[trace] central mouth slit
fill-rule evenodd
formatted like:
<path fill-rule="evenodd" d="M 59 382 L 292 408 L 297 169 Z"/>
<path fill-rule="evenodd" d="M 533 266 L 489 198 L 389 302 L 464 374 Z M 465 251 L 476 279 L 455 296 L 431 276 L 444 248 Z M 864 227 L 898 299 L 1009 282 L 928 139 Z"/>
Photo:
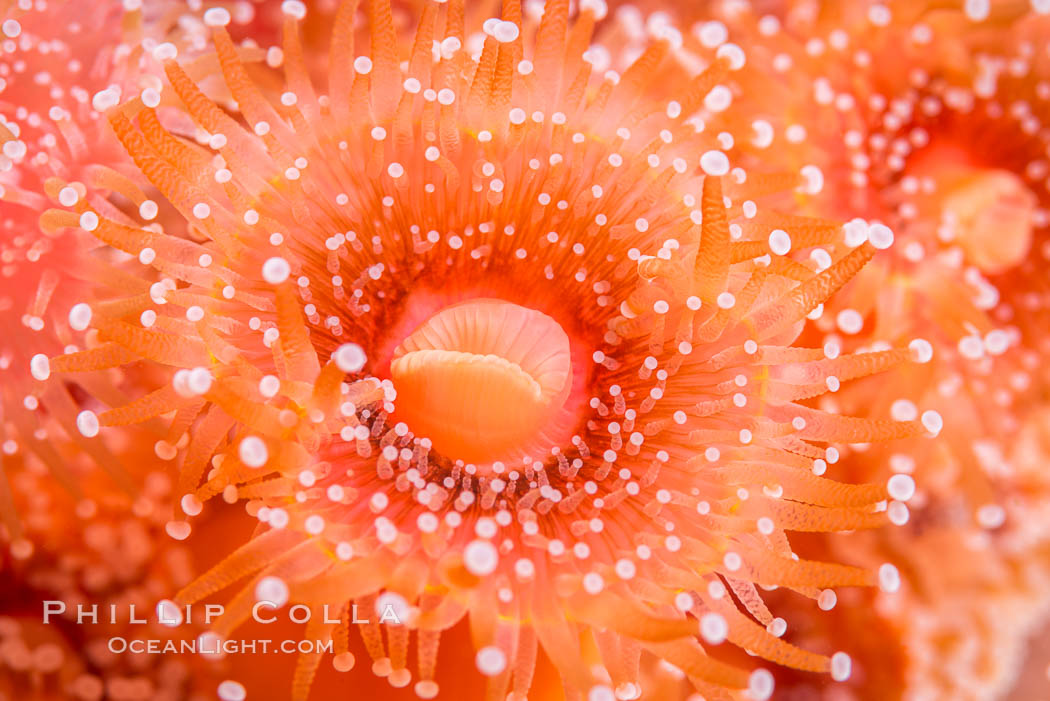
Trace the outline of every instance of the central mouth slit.
<path fill-rule="evenodd" d="M 434 314 L 405 338 L 396 348 L 389 368 L 398 394 L 395 415 L 418 436 L 431 439 L 434 449 L 449 459 L 475 465 L 482 474 L 488 474 L 494 462 L 515 463 L 527 457 L 543 458 L 562 440 L 565 429 L 572 426 L 568 399 L 573 386 L 573 367 L 569 336 L 554 319 L 536 310 L 498 299 L 475 299 L 447 306 Z"/>

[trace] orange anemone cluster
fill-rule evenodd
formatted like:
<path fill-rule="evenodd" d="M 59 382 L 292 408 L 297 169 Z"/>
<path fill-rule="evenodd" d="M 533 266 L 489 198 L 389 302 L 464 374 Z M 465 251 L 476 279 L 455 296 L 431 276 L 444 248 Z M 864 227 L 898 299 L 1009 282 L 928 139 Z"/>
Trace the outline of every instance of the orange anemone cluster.
<path fill-rule="evenodd" d="M 368 3 L 367 55 L 356 56 L 357 4 L 343 3 L 334 21 L 327 95 L 318 95 L 304 62 L 298 27 L 306 6 L 284 2 L 283 90 L 267 93 L 228 34 L 229 11 L 206 11 L 223 80 L 244 121 L 223 112 L 178 61 L 173 43 L 156 46 L 169 85 L 109 108 L 108 121 L 138 168 L 188 223 L 186 237 L 114 220 L 84 201 L 46 215 L 57 226 L 78 227 L 141 261 L 150 272 L 90 307 L 94 347 L 48 360 L 51 378 L 145 362 L 172 368 L 171 380 L 125 405 L 80 415 L 91 434 L 173 413 L 176 419 L 157 452 L 180 463 L 181 510 L 192 518 L 209 498 L 249 499 L 249 509 L 267 529 L 173 599 L 183 606 L 245 578 L 215 630 L 225 636 L 249 616 L 255 600 L 342 609 L 344 623 L 310 623 L 306 637 L 332 636 L 345 651 L 350 604 L 393 610 L 398 623 L 361 628 L 375 671 L 399 687 L 411 683 L 407 649 L 414 630 L 418 646 L 416 694 L 432 697 L 440 632 L 468 614 L 492 693 L 527 694 L 539 645 L 557 666 L 569 691 L 637 695 L 639 655 L 647 651 L 682 668 L 702 692 L 721 697 L 734 688 L 768 698 L 774 679 L 707 654 L 725 640 L 780 664 L 848 678 L 850 657 L 813 655 L 780 640 L 784 626 L 765 606 L 755 585 L 788 587 L 829 609 L 839 585 L 898 585 L 892 564 L 873 572 L 795 558 L 784 532 L 870 528 L 906 513 L 911 478 L 854 487 L 820 477 L 840 443 L 897 439 L 941 430 L 936 411 L 910 421 L 850 419 L 802 404 L 831 386 L 924 356 L 922 344 L 855 356 L 792 346 L 805 317 L 893 239 L 889 231 L 859 242 L 825 269 L 767 264 L 764 231 L 774 221 L 815 245 L 843 238 L 842 226 L 758 206 L 765 195 L 788 187 L 814 188 L 813 177 L 732 168 L 732 135 L 704 129 L 705 101 L 744 59 L 739 47 L 725 47 L 672 101 L 651 100 L 644 82 L 682 39 L 668 27 L 623 74 L 597 71 L 589 37 L 606 8 L 590 2 L 570 24 L 568 2 L 550 2 L 537 23 L 514 2 L 468 37 L 461 3 L 426 3 L 405 65 L 387 2 Z M 161 99 L 178 102 L 201 130 L 197 144 L 178 139 L 161 119 Z M 292 694 L 304 697 L 321 656 L 305 655 L 297 670 Z M 597 677 L 582 658 L 593 645 L 605 667 Z M 176 538 L 189 534 L 188 519 L 167 525 Z M 342 650 L 333 662 L 343 670 L 353 663 Z"/>

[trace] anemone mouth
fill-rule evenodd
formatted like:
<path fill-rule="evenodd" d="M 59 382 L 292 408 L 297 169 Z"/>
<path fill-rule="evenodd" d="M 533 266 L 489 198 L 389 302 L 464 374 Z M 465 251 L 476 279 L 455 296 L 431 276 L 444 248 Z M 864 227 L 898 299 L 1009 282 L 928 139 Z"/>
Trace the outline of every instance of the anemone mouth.
<path fill-rule="evenodd" d="M 969 261 L 986 274 L 999 274 L 1021 263 L 1026 257 L 1032 245 L 1038 205 L 1038 198 L 1025 181 L 1012 171 L 975 157 L 971 150 L 956 143 L 937 142 L 917 153 L 908 167 L 908 174 L 931 190 L 931 202 L 938 208 L 929 215 L 939 217 L 945 236 L 961 248 Z"/>
<path fill-rule="evenodd" d="M 1023 181 L 1011 172 L 995 169 L 975 171 L 959 181 L 944 195 L 944 209 L 951 214 L 957 223 L 958 240 L 970 259 L 985 273 L 998 274 L 1016 266 L 1025 259 L 1031 246 L 1035 213 L 1038 203 L 1036 196 L 1026 187 Z"/>
<path fill-rule="evenodd" d="M 501 299 L 477 298 L 448 305 L 425 320 L 396 346 L 390 364 L 390 373 L 399 396 L 394 416 L 405 421 L 414 434 L 430 439 L 435 450 L 450 460 L 474 464 L 484 475 L 492 471 L 495 463 L 518 463 L 531 457 L 542 458 L 569 436 L 580 403 L 573 393 L 574 364 L 569 336 L 557 321 L 542 312 Z"/>

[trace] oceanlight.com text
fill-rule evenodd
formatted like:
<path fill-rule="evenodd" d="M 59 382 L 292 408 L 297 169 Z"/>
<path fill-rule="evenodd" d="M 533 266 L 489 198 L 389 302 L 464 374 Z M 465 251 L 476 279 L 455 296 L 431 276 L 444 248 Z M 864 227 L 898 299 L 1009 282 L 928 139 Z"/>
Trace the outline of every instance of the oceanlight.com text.
<path fill-rule="evenodd" d="M 224 640 L 203 636 L 192 640 L 129 639 L 117 636 L 109 639 L 108 647 L 111 653 L 118 654 L 128 652 L 135 654 L 191 654 L 214 655 L 245 654 L 268 654 L 272 653 L 295 654 L 332 653 L 334 649 L 332 640 L 287 639 L 283 640 L 262 639 Z"/>

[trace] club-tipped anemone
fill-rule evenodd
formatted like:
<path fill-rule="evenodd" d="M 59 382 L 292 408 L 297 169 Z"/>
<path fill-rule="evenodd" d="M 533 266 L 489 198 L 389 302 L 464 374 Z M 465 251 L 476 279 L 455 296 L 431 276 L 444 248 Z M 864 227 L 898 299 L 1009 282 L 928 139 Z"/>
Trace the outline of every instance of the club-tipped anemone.
<path fill-rule="evenodd" d="M 550 0 L 538 20 L 511 1 L 478 31 L 465 26 L 463 0 L 424 4 L 411 42 L 398 39 L 388 0 L 370 0 L 363 33 L 356 2 L 343 2 L 335 16 L 327 86 L 316 86 L 305 68 L 298 27 L 306 6 L 284 2 L 283 87 L 273 90 L 245 64 L 262 53 L 236 46 L 225 29 L 229 12 L 209 10 L 217 65 L 237 113 L 215 104 L 167 45 L 156 47 L 168 80 L 159 99 L 185 113 L 161 119 L 153 96 L 112 106 L 106 118 L 136 165 L 187 224 L 188 235 L 117 219 L 83 201 L 45 215 L 56 227 L 79 227 L 144 263 L 140 279 L 97 280 L 90 348 L 50 359 L 50 372 L 61 377 L 136 364 L 169 369 L 170 381 L 133 400 L 86 417 L 91 431 L 165 418 L 168 431 L 156 454 L 179 465 L 178 493 L 185 517 L 168 523 L 169 534 L 185 538 L 206 500 L 247 501 L 263 532 L 174 597 L 185 605 L 236 585 L 216 632 L 227 636 L 249 617 L 257 599 L 315 608 L 305 636 L 334 639 L 336 669 L 353 667 L 347 636 L 356 628 L 379 675 L 433 698 L 441 632 L 467 616 L 492 698 L 527 695 L 540 647 L 555 665 L 569 694 L 637 696 L 642 654 L 668 661 L 710 698 L 769 698 L 774 676 L 723 660 L 720 644 L 736 646 L 774 663 L 846 679 L 850 657 L 811 653 L 785 642 L 757 587 L 785 587 L 831 608 L 835 587 L 880 584 L 877 572 L 795 557 L 786 532 L 851 530 L 882 525 L 907 513 L 907 484 L 845 484 L 821 476 L 840 445 L 936 434 L 941 424 L 935 411 L 903 421 L 852 418 L 814 409 L 807 401 L 843 383 L 917 358 L 908 345 L 854 356 L 793 345 L 807 316 L 861 269 L 879 247 L 862 241 L 820 269 L 775 254 L 781 231 L 799 249 L 837 242 L 845 235 L 840 224 L 780 212 L 762 203 L 767 194 L 815 185 L 816 175 L 732 168 L 738 144 L 722 81 L 740 64 L 740 50 L 709 52 L 693 76 L 672 90 L 647 85 L 663 60 L 680 49 L 680 34 L 666 24 L 625 72 L 599 74 L 591 37 L 605 5 L 589 1 L 571 21 L 568 0 Z M 300 657 L 292 697 L 305 698 L 322 657 Z M 199 128 L 197 143 L 177 136 L 169 126 L 189 116 Z M 375 614 L 368 626 L 350 624 L 352 605 Z M 338 624 L 318 615 L 324 603 L 343 614 Z"/>
<path fill-rule="evenodd" d="M 880 633 L 854 651 L 855 680 L 850 680 L 850 692 L 860 699 L 884 698 L 887 694 L 904 699 L 951 697 L 1024 698 L 1023 686 L 1018 685 L 1020 673 L 1030 662 L 1030 640 L 1044 629 L 1050 606 L 1046 593 L 1050 575 L 1045 566 L 1048 545 L 1045 535 L 1046 484 L 1032 499 L 1012 502 L 1007 525 L 987 533 L 961 527 L 959 515 L 939 501 L 916 511 L 913 525 L 886 532 L 831 536 L 821 545 L 851 562 L 876 562 L 889 559 L 897 564 L 900 589 L 894 596 L 857 590 L 845 591 L 834 611 L 821 617 L 799 612 L 805 619 L 792 622 L 801 635 L 792 641 L 826 652 L 827 640 L 859 627 Z M 1007 456 L 1020 481 L 1027 481 L 1032 475 L 1019 479 L 1024 461 L 1043 460 L 1042 453 L 1029 454 L 1025 448 Z M 778 686 L 784 691 L 812 685 L 803 675 L 788 673 Z M 1045 412 L 1040 412 L 1042 426 L 1035 430 L 1045 436 Z"/>
<path fill-rule="evenodd" d="M 1002 451 L 1025 419 L 1026 407 L 1045 392 L 1045 264 L 1048 215 L 1046 106 L 1050 65 L 1034 40 L 1049 19 L 1027 8 L 1005 4 L 984 17 L 969 7 L 929 7 L 890 2 L 870 6 L 827 3 L 801 3 L 782 15 L 762 14 L 760 4 L 728 3 L 714 6 L 720 20 L 700 22 L 687 36 L 687 51 L 714 40 L 737 41 L 749 47 L 748 64 L 737 75 L 743 86 L 781 74 L 785 83 L 768 91 L 741 91 L 737 109 L 748 112 L 764 138 L 757 144 L 765 160 L 793 168 L 812 163 L 825 175 L 823 189 L 799 196 L 804 212 L 849 218 L 846 241 L 801 253 L 828 264 L 841 246 L 891 237 L 892 247 L 847 284 L 813 319 L 807 340 L 834 343 L 848 350 L 883 348 L 922 337 L 930 362 L 897 374 L 894 381 L 862 382 L 821 402 L 823 407 L 865 415 L 917 415 L 916 406 L 936 407 L 944 412 L 949 461 L 920 445 L 911 453 L 925 469 L 919 479 L 948 499 L 957 500 L 972 517 L 1002 509 L 1004 496 L 978 448 L 996 443 Z M 883 475 L 887 451 L 876 450 L 865 459 L 872 475 Z M 790 235 L 780 243 L 793 256 Z"/>
<path fill-rule="evenodd" d="M 717 22 L 699 25 L 698 37 L 709 24 L 719 24 L 727 36 L 748 43 L 755 81 L 771 73 L 785 76 L 783 92 L 750 93 L 749 108 L 770 137 L 762 146 L 772 161 L 817 164 L 826 176 L 827 186 L 804 204 L 810 211 L 847 217 L 858 215 L 890 226 L 898 239 L 892 251 L 852 283 L 833 310 L 846 316 L 825 315 L 828 326 L 844 336 L 861 335 L 889 341 L 919 333 L 967 358 L 1004 352 L 997 340 L 1014 325 L 1022 326 L 1028 348 L 1042 347 L 1042 334 L 1032 327 L 1032 296 L 1044 294 L 1035 270 L 1045 263 L 1044 242 L 1048 221 L 1046 102 L 1050 95 L 1046 79 L 1050 66 L 1034 38 L 1048 26 L 1045 13 L 1017 5 L 977 3 L 945 8 L 890 2 L 873 5 L 801 4 L 781 19 L 743 4 L 724 5 L 722 13 L 731 28 Z M 874 288 L 886 288 L 884 295 L 869 295 Z"/>
<path fill-rule="evenodd" d="M 848 283 L 815 319 L 806 337 L 848 348 L 883 348 L 921 334 L 913 347 L 924 362 L 886 378 L 865 379 L 817 401 L 824 410 L 910 420 L 920 415 L 919 407 L 941 411 L 945 429 L 939 441 L 850 447 L 838 468 L 856 480 L 868 480 L 887 471 L 912 476 L 917 485 L 906 527 L 876 532 L 870 551 L 851 539 L 839 552 L 845 561 L 874 567 L 887 560 L 897 564 L 905 594 L 876 611 L 908 654 L 902 665 L 882 650 L 858 650 L 859 694 L 888 694 L 876 678 L 898 675 L 904 698 L 1005 695 L 1013 682 L 1031 629 L 1045 621 L 1045 544 L 1039 536 L 1019 546 L 1017 533 L 1042 529 L 1046 483 L 1019 478 L 1019 446 L 1028 441 L 1046 392 L 1045 336 L 1047 189 L 1047 59 L 1036 37 L 1045 34 L 1047 18 L 1033 4 L 993 3 L 988 17 L 972 11 L 986 2 L 934 7 L 923 4 L 888 2 L 875 4 L 800 3 L 782 16 L 761 15 L 759 3 L 724 3 L 720 22 L 703 22 L 689 35 L 688 48 L 712 35 L 748 46 L 747 80 L 766 81 L 770 72 L 784 76 L 784 91 L 741 92 L 738 110 L 752 109 L 762 132 L 761 152 L 770 162 L 817 164 L 825 175 L 825 189 L 801 198 L 804 212 L 862 218 L 849 222 L 847 241 L 868 239 L 880 222 L 893 228 L 894 246 Z M 839 608 L 865 605 L 843 597 Z M 833 536 L 814 546 L 827 552 Z M 1014 618 L 1027 609 L 1025 623 Z"/>
<path fill-rule="evenodd" d="M 108 195 L 115 189 L 138 189 L 118 170 L 127 157 L 116 141 L 101 131 L 105 123 L 90 95 L 150 82 L 149 73 L 127 57 L 125 42 L 142 37 L 142 14 L 115 4 L 91 8 L 65 3 L 12 2 L 0 6 L 0 102 L 0 318 L 0 423 L 3 433 L 0 473 L 0 529 L 16 555 L 30 555 L 33 545 L 23 534 L 22 512 L 7 482 L 27 463 L 43 465 L 72 496 L 83 496 L 78 477 L 68 465 L 67 448 L 76 447 L 111 475 L 117 487 L 130 495 L 135 488 L 123 463 L 105 442 L 92 440 L 77 425 L 91 426 L 78 401 L 85 394 L 75 382 L 47 382 L 52 372 L 47 357 L 79 347 L 90 316 L 90 306 L 76 303 L 86 292 L 81 277 L 111 274 L 111 263 L 94 238 L 78 229 L 48 227 L 45 213 L 49 208 L 87 202 L 112 216 L 122 216 Z M 111 378 L 111 389 L 93 388 L 120 396 L 117 379 Z"/>

